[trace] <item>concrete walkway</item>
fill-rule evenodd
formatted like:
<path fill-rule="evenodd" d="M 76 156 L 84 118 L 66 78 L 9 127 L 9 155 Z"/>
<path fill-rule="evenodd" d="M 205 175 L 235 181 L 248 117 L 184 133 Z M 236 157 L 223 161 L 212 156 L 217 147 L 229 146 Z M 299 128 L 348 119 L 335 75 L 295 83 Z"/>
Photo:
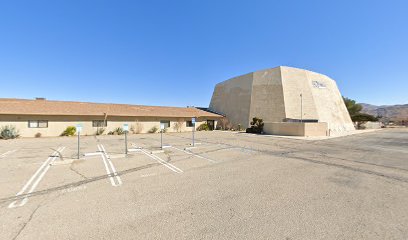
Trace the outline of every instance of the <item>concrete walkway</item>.
<path fill-rule="evenodd" d="M 244 133 L 249 135 L 253 135 L 265 137 L 269 137 L 284 138 L 289 139 L 308 140 L 314 140 L 312 141 L 321 140 L 331 139 L 335 138 L 347 136 L 358 134 L 369 133 L 379 131 L 384 129 L 368 129 L 366 130 L 358 130 L 336 134 L 331 136 L 304 136 L 306 137 L 300 136 L 293 136 L 275 135 L 271 135 L 267 134 L 261 135 L 248 133 L 242 132 L 236 132 L 236 134 L 239 134 Z"/>

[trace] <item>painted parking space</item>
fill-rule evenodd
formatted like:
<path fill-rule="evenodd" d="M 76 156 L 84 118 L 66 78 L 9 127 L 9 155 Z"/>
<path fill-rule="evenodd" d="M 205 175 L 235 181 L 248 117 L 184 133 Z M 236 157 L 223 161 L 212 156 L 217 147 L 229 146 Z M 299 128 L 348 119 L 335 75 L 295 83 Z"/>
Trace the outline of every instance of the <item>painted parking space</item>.
<path fill-rule="evenodd" d="M 58 158 L 60 154 L 64 151 L 65 147 L 60 147 L 52 153 L 40 166 L 28 180 L 21 189 L 16 195 L 17 199 L 10 203 L 8 206 L 10 208 L 20 207 L 25 205 L 28 201 L 30 196 L 36 189 L 46 174 L 49 170 L 52 163 Z"/>
<path fill-rule="evenodd" d="M 165 148 L 161 151 L 156 151 L 160 149 L 158 134 L 154 134 L 147 136 L 132 136 L 127 146 L 129 154 L 125 154 L 126 146 L 123 136 L 81 137 L 80 142 L 78 160 L 78 147 L 76 138 L 62 138 L 64 145 L 57 148 L 47 146 L 42 148 L 30 147 L 22 150 L 20 158 L 31 158 L 30 151 L 36 152 L 38 160 L 42 155 L 42 162 L 37 160 L 28 172 L 32 174 L 19 181 L 19 186 L 12 186 L 6 196 L 12 193 L 21 197 L 10 203 L 9 208 L 24 206 L 34 193 L 58 189 L 66 194 L 79 190 L 98 188 L 120 187 L 126 185 L 128 181 L 134 184 L 141 178 L 148 178 L 157 176 L 173 174 L 176 176 L 197 168 L 210 167 L 227 159 L 230 160 L 246 158 L 252 153 L 239 148 L 233 148 L 220 144 L 214 144 L 206 142 L 200 143 L 193 147 L 188 143 L 189 139 L 167 136 L 164 142 Z M 27 163 L 20 160 L 19 164 L 27 170 Z M 10 155 L 17 154 L 19 152 L 11 152 Z M 229 157 L 223 158 L 224 152 Z M 97 183 L 89 186 L 90 183 Z"/>
<path fill-rule="evenodd" d="M 59 148 L 57 144 L 55 147 L 48 148 L 48 146 L 45 148 L 29 147 L 31 146 L 21 148 L 17 151 L 12 152 L 0 160 L 1 164 L 0 173 L 0 198 L 13 196 L 21 190 L 21 189 L 33 175 L 42 165 L 58 148 Z"/>

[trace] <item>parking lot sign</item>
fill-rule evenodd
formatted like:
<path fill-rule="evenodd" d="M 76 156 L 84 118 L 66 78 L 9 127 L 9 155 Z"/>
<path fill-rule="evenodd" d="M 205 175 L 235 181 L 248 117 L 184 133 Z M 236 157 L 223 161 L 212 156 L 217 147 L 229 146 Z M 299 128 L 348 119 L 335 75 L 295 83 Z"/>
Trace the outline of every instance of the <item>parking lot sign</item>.
<path fill-rule="evenodd" d="M 123 126 L 123 130 L 127 132 L 129 131 L 129 125 L 128 124 L 124 124 Z"/>
<path fill-rule="evenodd" d="M 194 148 L 195 144 L 195 135 L 194 137 L 195 128 L 196 118 L 193 117 L 191 121 L 192 121 L 193 126 L 192 131 L 192 145 Z"/>
<path fill-rule="evenodd" d="M 77 134 L 78 133 L 82 132 L 82 124 L 77 124 L 76 127 Z"/>
<path fill-rule="evenodd" d="M 80 157 L 80 134 L 82 131 L 82 123 L 81 125 L 80 123 L 76 125 L 77 137 L 78 135 L 77 140 L 77 159 L 81 158 Z"/>

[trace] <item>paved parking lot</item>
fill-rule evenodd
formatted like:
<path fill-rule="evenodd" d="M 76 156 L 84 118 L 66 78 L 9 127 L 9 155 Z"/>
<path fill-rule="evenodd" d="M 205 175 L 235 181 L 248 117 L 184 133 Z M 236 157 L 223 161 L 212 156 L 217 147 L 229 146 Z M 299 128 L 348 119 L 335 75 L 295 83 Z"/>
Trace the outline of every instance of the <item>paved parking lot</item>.
<path fill-rule="evenodd" d="M 191 133 L 165 133 L 163 141 L 166 147 L 162 152 L 157 150 L 160 146 L 160 134 L 128 135 L 129 154 L 125 155 L 125 142 L 123 136 L 81 136 L 80 159 L 77 159 L 77 137 L 25 139 L 0 142 L 0 213 L 1 239 L 408 239 L 408 129 L 386 129 L 381 131 L 319 141 L 308 141 L 230 132 L 196 132 L 196 148 L 190 148 Z"/>

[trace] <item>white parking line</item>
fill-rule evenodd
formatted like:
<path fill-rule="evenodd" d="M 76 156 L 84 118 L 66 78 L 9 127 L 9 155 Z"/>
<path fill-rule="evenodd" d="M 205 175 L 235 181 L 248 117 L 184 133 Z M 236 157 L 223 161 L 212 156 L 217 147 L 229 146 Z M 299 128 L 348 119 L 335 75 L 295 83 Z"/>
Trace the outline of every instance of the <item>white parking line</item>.
<path fill-rule="evenodd" d="M 97 146 L 99 150 L 102 154 L 101 154 L 105 167 L 107 173 L 110 177 L 110 181 L 113 187 L 114 186 L 118 186 L 122 185 L 122 181 L 115 168 L 113 164 L 110 159 L 109 155 L 107 154 L 105 149 L 103 145 L 102 144 L 98 144 Z M 116 178 L 116 183 L 115 181 Z"/>
<path fill-rule="evenodd" d="M 66 147 L 59 147 L 40 167 L 18 193 L 17 192 L 16 196 L 19 196 L 25 193 L 27 196 L 23 199 L 19 205 L 15 204 L 20 200 L 13 201 L 13 202 L 9 204 L 8 208 L 20 207 L 26 204 L 30 195 L 35 189 L 45 175 L 48 170 L 49 170 L 50 166 L 56 159 L 59 155 L 65 148 Z M 31 185 L 31 187 L 27 193 L 24 192 L 30 187 Z"/>
<path fill-rule="evenodd" d="M 17 151 L 18 150 L 10 150 L 12 151 L 8 151 L 2 154 L 0 154 L 0 158 L 2 158 L 8 155 Z"/>
<path fill-rule="evenodd" d="M 199 158 L 207 160 L 213 163 L 216 163 L 216 161 L 206 157 L 201 156 L 185 150 L 178 148 L 172 146 L 172 148 L 185 153 L 191 155 L 192 155 Z"/>
<path fill-rule="evenodd" d="M 150 153 L 143 149 L 141 149 L 141 152 L 153 159 L 157 161 L 168 168 L 174 172 L 178 173 L 182 173 L 184 171 L 180 169 L 172 164 L 167 162 L 159 157 L 155 155 Z"/>

